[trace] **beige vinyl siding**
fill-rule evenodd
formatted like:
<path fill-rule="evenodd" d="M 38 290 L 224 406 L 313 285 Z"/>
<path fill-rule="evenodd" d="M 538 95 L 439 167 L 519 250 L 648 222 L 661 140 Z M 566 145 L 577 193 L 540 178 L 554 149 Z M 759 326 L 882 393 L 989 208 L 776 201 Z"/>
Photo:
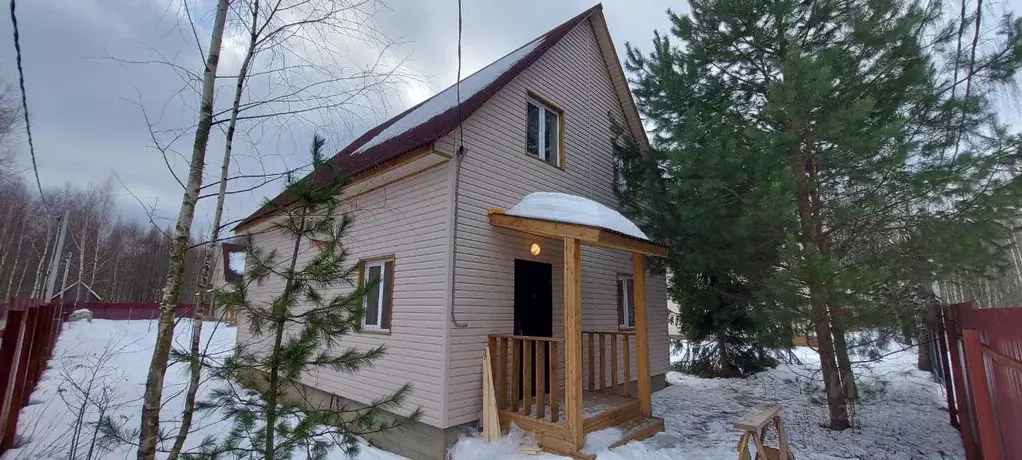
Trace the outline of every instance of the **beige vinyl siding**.
<path fill-rule="evenodd" d="M 360 259 L 393 255 L 395 264 L 392 325 L 389 335 L 365 332 L 344 337 L 337 349 L 352 346 L 367 348 L 383 344 L 389 348 L 387 354 L 375 362 L 375 366 L 353 375 L 324 370 L 303 377 L 307 385 L 363 403 L 392 392 L 407 382 L 413 383 L 413 391 L 406 404 L 408 410 L 420 406 L 424 411 L 423 423 L 440 426 L 444 386 L 442 382 L 447 293 L 446 286 L 448 259 L 448 162 L 347 201 L 344 208 L 355 218 L 346 238 L 351 264 Z M 277 249 L 284 256 L 291 254 L 292 242 L 278 234 L 261 233 L 266 224 L 251 229 L 255 244 L 267 249 Z M 252 298 L 265 303 L 284 288 L 279 279 L 251 289 Z M 238 332 L 239 344 L 252 340 L 249 331 L 242 325 Z M 303 245 L 300 263 L 306 261 L 315 249 L 310 245 Z"/>
<path fill-rule="evenodd" d="M 464 137 L 467 153 L 463 161 L 459 188 L 455 293 L 456 319 L 468 327 L 450 329 L 446 427 L 477 420 L 481 411 L 480 361 L 487 333 L 513 333 L 513 273 L 515 257 L 553 264 L 553 321 L 555 337 L 563 335 L 563 242 L 490 227 L 487 218 L 487 208 L 509 208 L 531 191 L 552 191 L 576 194 L 616 208 L 612 187 L 613 171 L 608 112 L 620 120 L 624 118 L 621 106 L 589 20 L 579 25 L 504 88 L 464 123 Z M 587 330 L 617 330 L 616 281 L 617 273 L 632 273 L 631 253 L 583 246 L 583 327 Z M 564 111 L 564 171 L 525 154 L 526 104 L 530 91 Z M 660 375 L 668 369 L 667 311 L 663 276 L 650 276 L 647 283 L 651 352 L 651 373 Z M 535 258 L 528 251 L 532 242 L 540 243 L 543 252 Z M 454 151 L 449 136 L 437 144 L 443 150 Z"/>

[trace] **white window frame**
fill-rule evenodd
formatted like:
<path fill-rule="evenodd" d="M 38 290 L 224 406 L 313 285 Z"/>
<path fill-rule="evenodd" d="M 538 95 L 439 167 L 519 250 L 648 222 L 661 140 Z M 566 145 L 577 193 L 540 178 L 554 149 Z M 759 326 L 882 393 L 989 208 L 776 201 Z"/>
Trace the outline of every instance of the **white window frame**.
<path fill-rule="evenodd" d="M 549 163 L 549 159 L 546 156 L 546 125 L 545 120 L 547 111 L 554 113 L 557 118 L 554 143 L 554 153 L 555 157 L 553 165 L 560 168 L 562 159 L 561 144 L 561 125 L 563 115 L 561 111 L 533 97 L 529 97 L 526 104 L 531 104 L 539 108 L 539 128 L 537 134 L 538 138 L 537 147 L 537 154 L 535 155 L 528 151 L 528 145 L 526 145 L 526 152 L 544 161 Z M 528 106 L 526 112 L 526 129 L 528 132 Z"/>
<path fill-rule="evenodd" d="M 621 315 L 622 321 L 619 325 L 619 329 L 631 329 L 635 327 L 634 324 L 629 325 L 630 319 L 633 324 L 634 322 L 629 313 L 630 301 L 633 300 L 628 298 L 628 289 L 630 284 L 634 292 L 634 278 L 630 275 L 617 275 L 617 283 L 622 283 L 622 304 L 616 307 L 622 309 L 622 313 Z"/>
<path fill-rule="evenodd" d="M 379 267 L 380 271 L 380 282 L 377 287 L 378 293 L 377 304 L 376 325 L 366 323 L 367 316 L 363 314 L 362 323 L 362 328 L 366 330 L 377 331 L 389 331 L 389 329 L 382 329 L 383 310 L 385 305 L 384 299 L 385 295 L 385 283 L 393 281 L 386 279 L 386 265 L 388 262 L 393 263 L 391 259 L 381 259 L 365 262 L 363 269 L 363 287 L 365 287 L 369 281 L 369 273 L 371 267 Z M 369 295 L 363 296 L 363 307 L 364 311 L 368 311 L 368 307 Z"/>

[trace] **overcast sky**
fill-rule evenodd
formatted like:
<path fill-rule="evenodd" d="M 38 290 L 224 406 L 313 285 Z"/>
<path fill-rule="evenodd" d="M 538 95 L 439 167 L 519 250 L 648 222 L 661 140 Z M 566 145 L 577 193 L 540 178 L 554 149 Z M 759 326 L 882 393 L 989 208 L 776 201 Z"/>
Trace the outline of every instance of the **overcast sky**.
<path fill-rule="evenodd" d="M 30 115 L 40 176 L 44 186 L 103 183 L 115 173 L 126 186 L 170 225 L 177 212 L 182 190 L 167 169 L 143 118 L 142 106 L 166 143 L 177 132 L 185 132 L 169 155 L 170 164 L 182 179 L 186 174 L 197 96 L 170 67 L 156 65 L 126 64 L 117 60 L 143 61 L 164 58 L 199 71 L 201 61 L 189 30 L 182 28 L 180 0 L 35 0 L 17 3 Z M 235 145 L 237 163 L 232 169 L 233 173 L 276 172 L 308 162 L 307 148 L 313 129 L 327 136 L 330 150 L 337 150 L 366 130 L 455 82 L 457 61 L 457 1 L 390 0 L 378 17 L 382 31 L 401 43 L 387 53 L 390 65 L 404 60 L 403 72 L 410 75 L 379 104 L 356 115 L 332 114 L 288 130 L 252 129 Z M 470 74 L 591 6 L 592 0 L 562 1 L 500 1 L 464 0 L 463 73 Z M 605 13 L 619 53 L 623 54 L 625 41 L 648 47 L 654 28 L 668 29 L 666 8 L 686 9 L 684 2 L 652 1 L 605 1 Z M 230 196 L 226 220 L 241 218 L 256 208 L 262 198 L 280 192 L 279 182 L 254 192 Z M 17 82 L 9 20 L 2 20 L 0 30 L 0 78 L 9 85 Z M 128 218 L 145 219 L 144 208 L 115 181 L 118 213 Z M 200 28 L 198 35 L 206 46 L 213 0 L 202 0 L 197 5 L 189 1 Z M 207 155 L 207 179 L 218 176 L 223 136 L 215 131 Z M 222 70 L 240 62 L 239 43 L 228 40 Z M 203 200 L 195 219 L 198 229 L 209 225 L 213 200 Z M 27 141 L 17 146 L 26 179 L 30 178 Z M 350 49 L 356 60 L 377 55 L 377 49 L 360 49 L 357 43 Z M 217 106 L 228 105 L 231 96 L 226 80 L 218 93 Z"/>
<path fill-rule="evenodd" d="M 115 174 L 169 226 L 176 216 L 182 191 L 156 149 L 142 114 L 142 106 L 160 132 L 157 137 L 164 143 L 183 132 L 167 158 L 182 179 L 186 172 L 198 96 L 170 67 L 155 65 L 126 64 L 117 60 L 139 61 L 165 59 L 198 71 L 202 61 L 190 30 L 184 27 L 181 0 L 30 0 L 17 4 L 30 112 L 40 174 L 44 186 L 103 183 Z M 362 132 L 452 84 L 456 76 L 457 0 L 391 0 L 377 17 L 383 33 L 402 43 L 386 52 L 385 64 L 403 63 L 404 82 L 375 103 L 364 101 L 356 111 L 283 121 L 275 125 L 244 123 L 235 150 L 232 173 L 278 172 L 307 163 L 307 149 L 313 130 L 326 136 L 330 150 L 337 151 Z M 464 75 L 470 74 L 595 4 L 590 0 L 526 0 L 504 1 L 464 0 Z M 688 11 L 685 1 L 647 0 L 604 1 L 604 9 L 619 55 L 623 55 L 626 41 L 647 50 L 654 30 L 668 31 L 669 23 L 665 10 Z M 263 198 L 280 192 L 279 181 L 252 192 L 230 196 L 225 221 L 242 218 L 255 209 Z M 11 85 L 17 81 L 9 20 L 0 20 L 0 79 Z M 189 1 L 203 46 L 207 44 L 214 0 Z M 144 219 L 143 207 L 116 182 L 117 213 L 128 218 Z M 220 74 L 228 74 L 239 65 L 243 41 L 228 36 Z M 218 176 L 223 135 L 214 130 L 207 156 L 207 179 Z M 353 62 L 362 63 L 380 54 L 378 48 L 345 42 L 340 47 Z M 197 231 L 209 225 L 213 200 L 202 201 L 195 220 Z M 230 105 L 230 79 L 224 79 L 217 94 L 218 109 Z M 27 141 L 17 146 L 26 177 L 30 178 Z"/>

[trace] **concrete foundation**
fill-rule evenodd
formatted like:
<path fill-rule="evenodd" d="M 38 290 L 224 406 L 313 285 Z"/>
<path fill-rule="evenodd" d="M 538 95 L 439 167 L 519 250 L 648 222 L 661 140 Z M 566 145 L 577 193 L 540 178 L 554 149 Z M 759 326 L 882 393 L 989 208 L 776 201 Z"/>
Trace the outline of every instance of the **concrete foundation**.
<path fill-rule="evenodd" d="M 416 460 L 444 460 L 447 451 L 464 434 L 479 430 L 478 422 L 472 422 L 453 427 L 439 428 L 420 422 L 408 422 L 400 428 L 382 433 L 371 434 L 364 436 L 372 445 L 384 450 Z M 328 407 L 342 405 L 352 408 L 366 407 L 364 404 L 302 384 L 300 389 L 292 388 L 284 394 L 289 403 L 295 403 L 301 406 Z M 665 388 L 667 384 L 665 374 L 651 376 L 651 385 L 653 392 Z M 259 389 L 262 379 L 244 378 L 244 385 Z M 400 419 L 399 415 L 388 413 L 391 418 Z M 637 382 L 633 381 L 632 388 L 637 388 Z"/>

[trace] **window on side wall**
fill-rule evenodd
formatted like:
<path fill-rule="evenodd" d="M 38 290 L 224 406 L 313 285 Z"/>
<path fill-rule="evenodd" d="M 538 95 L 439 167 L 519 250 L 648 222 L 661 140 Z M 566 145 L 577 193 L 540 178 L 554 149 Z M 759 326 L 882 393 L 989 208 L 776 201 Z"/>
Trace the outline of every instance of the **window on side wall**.
<path fill-rule="evenodd" d="M 534 98 L 529 98 L 526 105 L 527 125 L 527 153 L 556 167 L 560 168 L 562 164 L 561 139 L 562 116 L 560 111 Z"/>
<path fill-rule="evenodd" d="M 634 315 L 634 301 L 633 280 L 631 276 L 627 275 L 619 275 L 617 279 L 617 312 L 619 328 L 626 329 L 634 328 L 635 324 Z"/>
<path fill-rule="evenodd" d="M 372 331 L 390 331 L 391 325 L 393 298 L 394 272 L 394 259 L 378 259 L 363 262 L 360 277 L 363 286 L 367 287 L 366 294 L 364 298 L 364 314 L 362 322 L 362 329 Z"/>

